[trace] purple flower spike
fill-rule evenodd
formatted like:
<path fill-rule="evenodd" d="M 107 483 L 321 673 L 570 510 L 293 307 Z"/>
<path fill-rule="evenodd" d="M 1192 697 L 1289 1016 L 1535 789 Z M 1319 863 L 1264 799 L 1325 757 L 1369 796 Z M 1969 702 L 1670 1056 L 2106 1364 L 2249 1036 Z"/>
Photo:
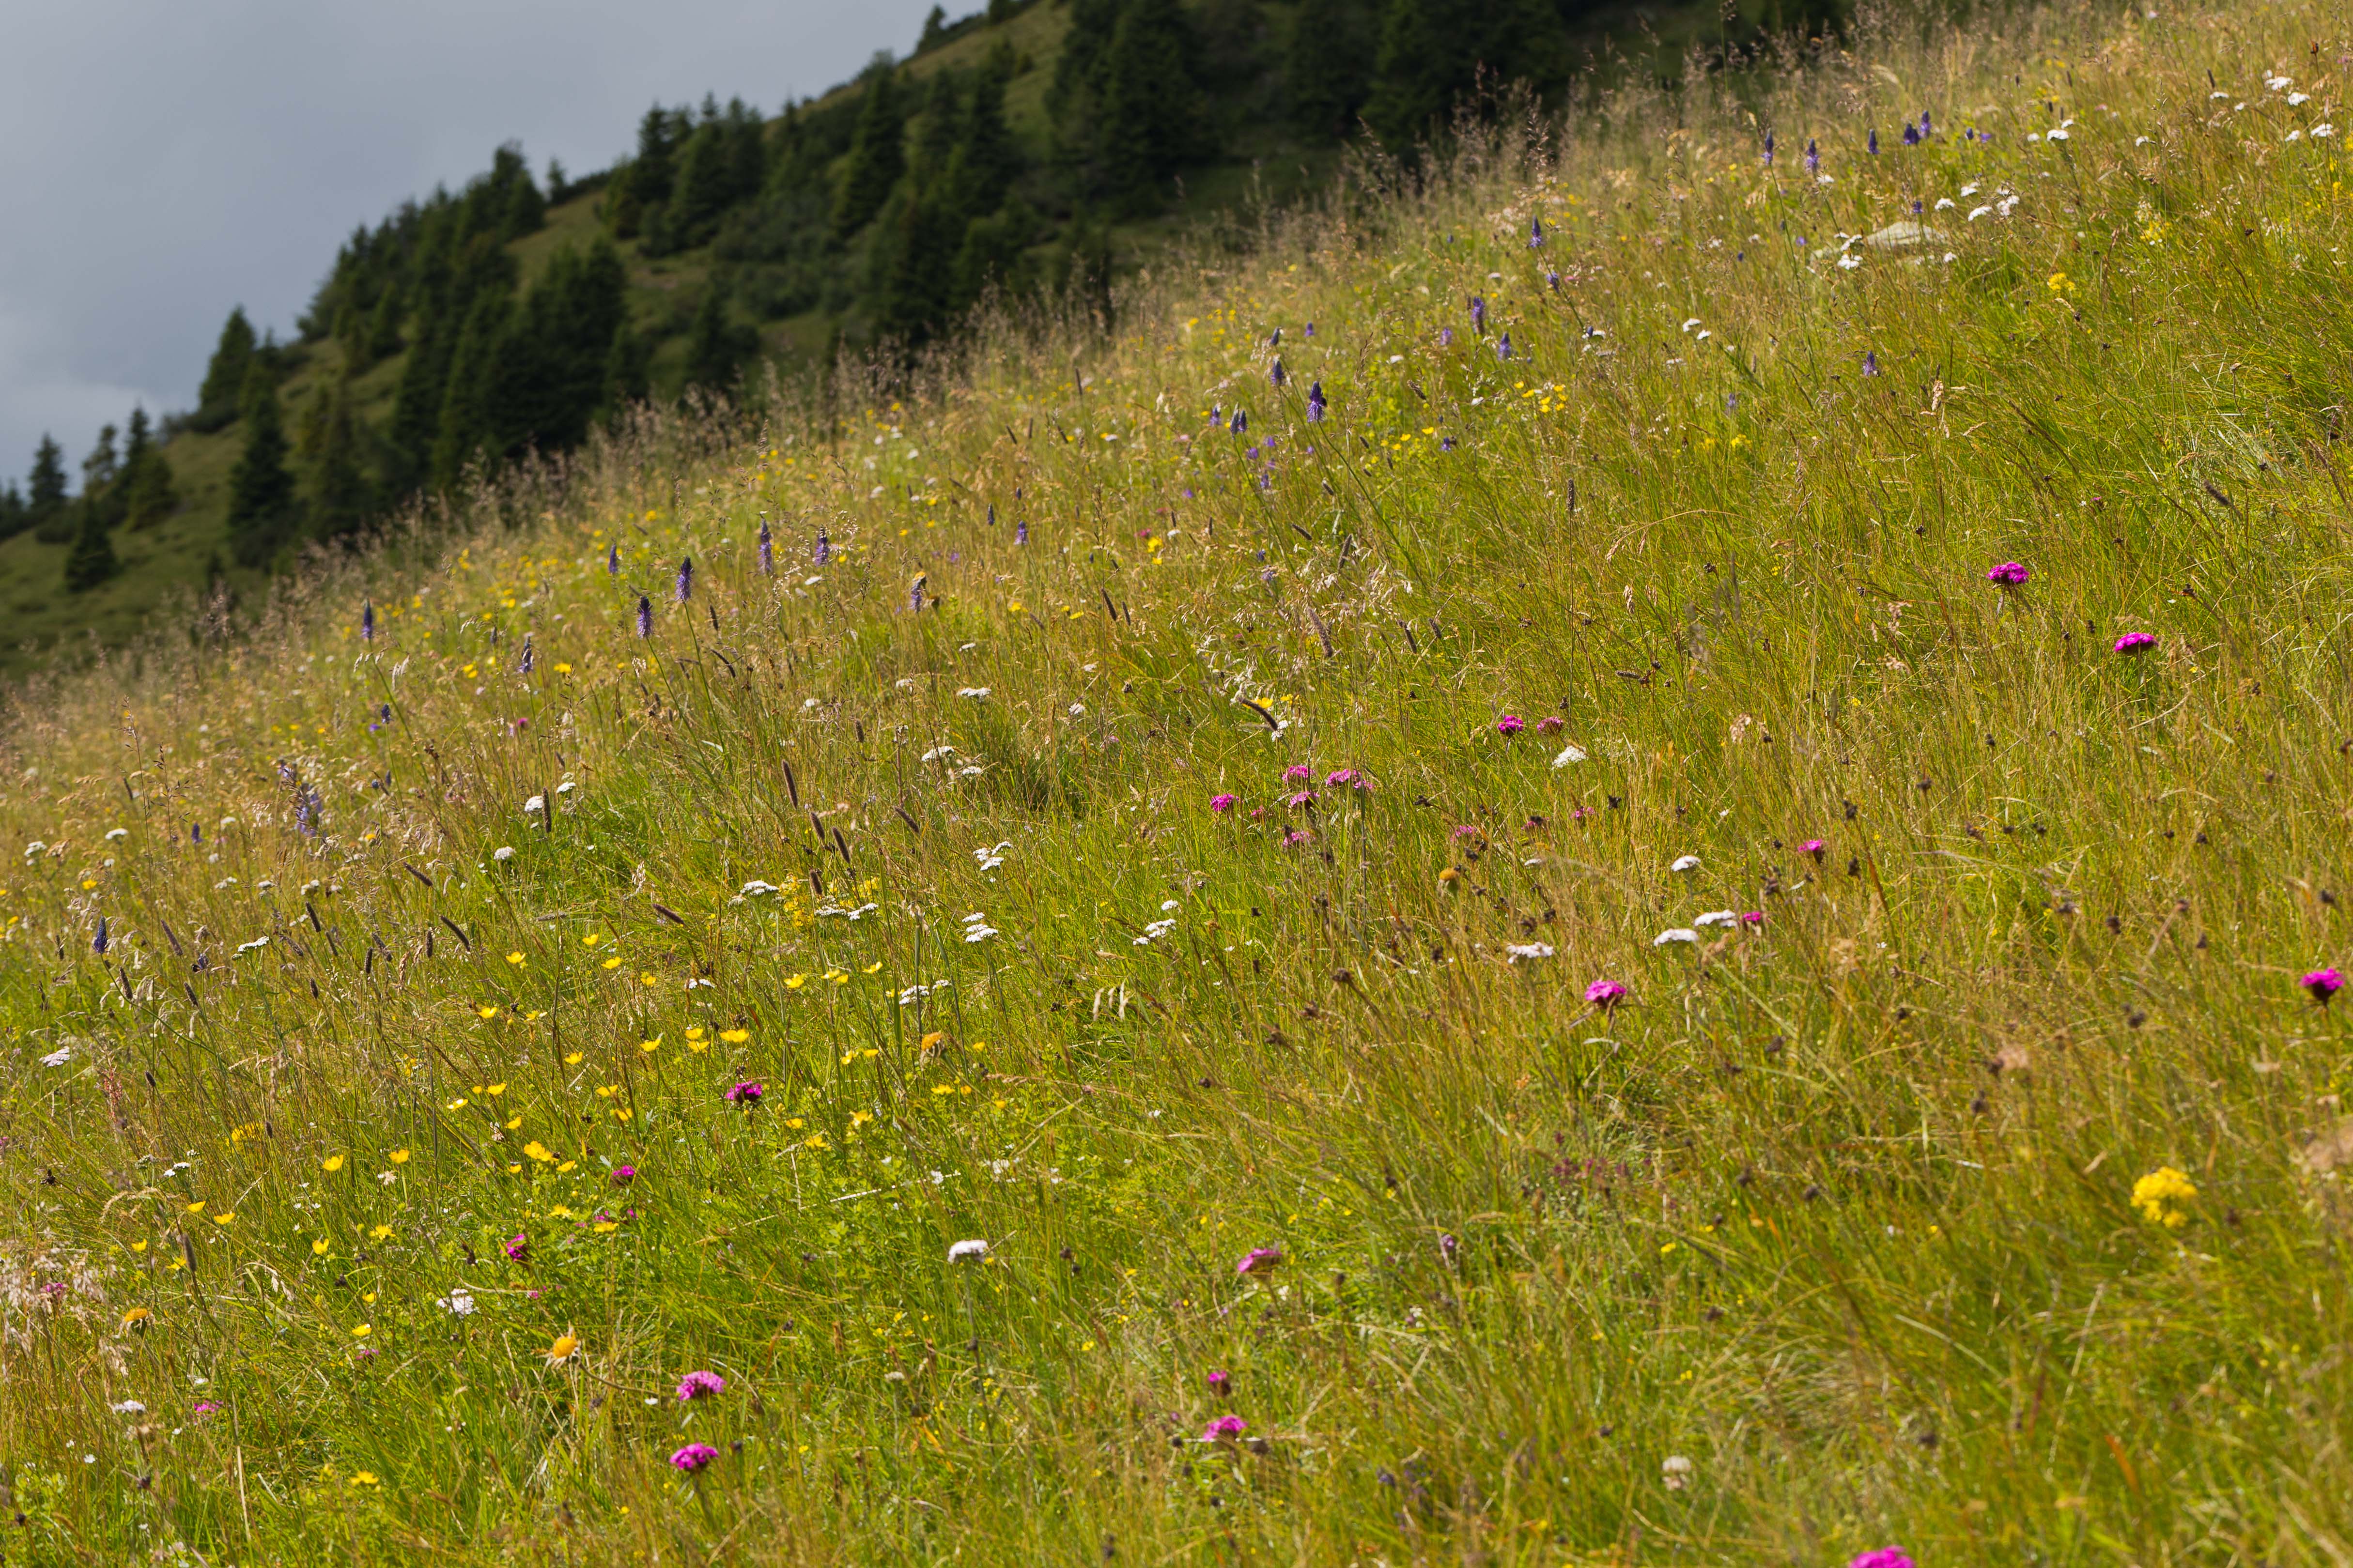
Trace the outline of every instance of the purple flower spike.
<path fill-rule="evenodd" d="M 821 567 L 828 564 L 831 552 L 828 537 L 826 531 L 820 528 L 812 551 L 813 564 Z"/>
<path fill-rule="evenodd" d="M 1308 418 L 1311 423 L 1319 423 L 1324 419 L 1328 403 L 1319 380 L 1312 384 L 1306 405 Z"/>
<path fill-rule="evenodd" d="M 1497 353 L 1499 360 L 1507 362 L 1513 359 L 1514 352 L 1510 333 L 1506 331 L 1502 334 L 1498 346 Z"/>
<path fill-rule="evenodd" d="M 2335 967 L 2329 967 L 2308 973 L 2302 977 L 2299 983 L 2320 1005 L 2326 1005 L 2344 985 L 2344 978 Z"/>
<path fill-rule="evenodd" d="M 1874 351 L 1867 351 L 1862 364 L 1862 374 L 1866 377 L 1877 377 L 1881 373 L 1881 369 Z"/>
<path fill-rule="evenodd" d="M 1819 174 L 1820 167 L 1820 161 L 1817 142 L 1810 138 L 1805 156 L 1806 168 L 1810 174 Z"/>
<path fill-rule="evenodd" d="M 696 1371 L 687 1374 L 677 1387 L 677 1398 L 683 1403 L 691 1403 L 703 1398 L 714 1396 L 725 1392 L 726 1384 L 724 1378 L 711 1371 Z"/>
<path fill-rule="evenodd" d="M 2113 645 L 2113 652 L 2122 655 L 2137 655 L 2155 646 L 2158 640 L 2152 634 L 2142 632 L 2129 632 L 2118 637 Z"/>
<path fill-rule="evenodd" d="M 1233 415 L 1229 427 L 1231 434 L 1239 436 L 1248 433 L 1249 424 L 1246 412 L 1238 407 Z"/>
<path fill-rule="evenodd" d="M 1029 537 L 1028 525 L 1026 520 L 1016 522 L 1015 542 L 1018 546 L 1026 546 Z"/>
<path fill-rule="evenodd" d="M 1486 319 L 1486 302 L 1482 296 L 1473 296 L 1470 302 L 1470 311 L 1472 322 L 1474 331 L 1483 333 Z"/>
<path fill-rule="evenodd" d="M 1531 231 L 1528 246 L 1530 249 L 1538 249 L 1543 247 L 1546 242 L 1546 237 L 1540 216 L 1533 216 L 1531 222 Z"/>
<path fill-rule="evenodd" d="M 697 1475 L 719 1458 L 719 1451 L 709 1444 L 691 1443 L 675 1451 L 670 1457 L 670 1461 L 675 1468 L 688 1475 Z"/>
<path fill-rule="evenodd" d="M 757 542 L 760 567 L 764 575 L 774 575 L 773 539 L 767 517 L 763 513 Z"/>
<path fill-rule="evenodd" d="M 1990 568 L 1986 574 L 1988 581 L 2004 588 L 2011 588 L 2023 585 L 2031 577 L 2030 568 L 2015 561 L 2001 563 Z"/>
<path fill-rule="evenodd" d="M 361 622 L 361 633 L 364 642 L 372 643 L 375 637 L 375 619 L 372 601 L 364 601 L 364 608 Z"/>
<path fill-rule="evenodd" d="M 1765 135 L 1762 146 L 1762 163 L 1768 168 L 1773 165 L 1775 153 L 1775 136 L 1769 129 Z"/>
<path fill-rule="evenodd" d="M 1286 384 L 1287 374 L 1281 358 L 1277 357 L 1273 362 L 1270 373 L 1270 377 L 1272 386 L 1279 390 Z"/>
<path fill-rule="evenodd" d="M 1452 327 L 1442 327 L 1440 335 L 1440 348 L 1451 348 L 1453 343 L 1455 335 Z"/>
<path fill-rule="evenodd" d="M 607 567 L 608 576 L 618 574 L 619 565 L 617 543 L 609 545 Z"/>
<path fill-rule="evenodd" d="M 693 566 L 691 557 L 683 558 L 676 576 L 674 594 L 677 602 L 683 604 L 690 601 L 692 590 Z"/>
<path fill-rule="evenodd" d="M 652 621 L 649 599 L 642 594 L 638 599 L 636 619 L 637 635 L 642 639 L 650 638 Z"/>
<path fill-rule="evenodd" d="M 1872 156 L 1876 156 L 1880 150 L 1875 127 L 1869 132 L 1867 139 L 1867 151 Z"/>

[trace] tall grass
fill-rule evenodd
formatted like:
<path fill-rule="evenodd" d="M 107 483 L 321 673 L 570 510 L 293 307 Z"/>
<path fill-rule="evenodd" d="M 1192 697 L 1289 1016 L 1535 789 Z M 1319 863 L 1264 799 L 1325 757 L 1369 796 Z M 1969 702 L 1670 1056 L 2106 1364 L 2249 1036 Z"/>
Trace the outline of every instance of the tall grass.
<path fill-rule="evenodd" d="M 778 415 L 754 442 L 721 415 L 644 419 L 570 466 L 484 487 L 430 571 L 387 558 L 317 575 L 248 634 L 210 633 L 20 697 L 0 813 L 25 848 L 0 905 L 7 1219 L 0 1256 L 1 1554 L 37 1562 L 1823 1562 L 1898 1545 L 1923 1563 L 2341 1563 L 2352 1548 L 2343 1017 L 2301 983 L 2348 952 L 2348 374 L 2340 13 L 2253 3 L 2207 11 L 2053 9 L 1957 29 L 1879 17 L 1847 55 L 1589 106 L 1567 133 L 1471 144 L 1453 164 L 1127 291 L 1112 342 L 1005 327 L 904 404 Z"/>

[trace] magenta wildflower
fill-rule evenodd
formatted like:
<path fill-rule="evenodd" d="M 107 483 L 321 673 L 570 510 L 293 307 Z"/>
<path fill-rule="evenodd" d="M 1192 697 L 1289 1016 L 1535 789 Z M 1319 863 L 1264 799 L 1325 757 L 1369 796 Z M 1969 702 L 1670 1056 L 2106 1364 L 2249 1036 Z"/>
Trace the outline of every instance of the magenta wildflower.
<path fill-rule="evenodd" d="M 681 1402 L 689 1403 L 724 1393 L 726 1385 L 724 1378 L 711 1371 L 695 1371 L 687 1374 L 677 1387 L 677 1396 Z"/>
<path fill-rule="evenodd" d="M 1823 859 L 1827 847 L 1825 842 L 1819 838 L 1810 838 L 1797 845 L 1798 852 L 1810 856 L 1819 863 Z"/>
<path fill-rule="evenodd" d="M 1495 727 L 1498 733 L 1507 736 L 1518 733 L 1525 728 L 1525 723 L 1518 716 L 1507 713 L 1497 721 Z"/>
<path fill-rule="evenodd" d="M 763 1083 L 752 1081 L 739 1081 L 726 1092 L 725 1098 L 730 1102 L 743 1105 L 748 1109 L 760 1101 L 765 1095 L 765 1087 Z"/>
<path fill-rule="evenodd" d="M 1313 777 L 1312 769 L 1305 763 L 1296 763 L 1286 769 L 1282 776 L 1283 783 L 1309 783 Z"/>
<path fill-rule="evenodd" d="M 1539 721 L 1536 727 L 1541 735 L 1550 736 L 1556 733 L 1565 727 L 1565 719 L 1557 715 L 1550 715 Z"/>
<path fill-rule="evenodd" d="M 529 1243 L 526 1234 L 517 1233 L 503 1245 L 504 1255 L 512 1261 L 522 1262 L 526 1260 L 529 1250 Z"/>
<path fill-rule="evenodd" d="M 1202 1435 L 1202 1441 L 1225 1444 L 1237 1443 L 1248 1427 L 1248 1422 L 1240 1416 L 1229 1415 L 1219 1417 L 1208 1424 Z"/>
<path fill-rule="evenodd" d="M 1300 809 L 1313 805 L 1319 796 L 1312 790 L 1302 790 L 1287 797 L 1284 802 L 1285 805 L 1293 809 Z"/>
<path fill-rule="evenodd" d="M 675 1468 L 688 1475 L 696 1475 L 719 1458 L 719 1451 L 709 1444 L 691 1443 L 675 1451 L 670 1457 L 670 1461 Z"/>
<path fill-rule="evenodd" d="M 1287 847 L 1293 847 L 1310 840 L 1314 835 L 1305 828 L 1288 830 L 1282 840 L 1282 846 Z"/>
<path fill-rule="evenodd" d="M 217 1401 L 204 1401 L 195 1405 L 191 1412 L 192 1417 L 202 1417 L 216 1412 L 225 1407 Z"/>
<path fill-rule="evenodd" d="M 1989 582 L 2006 588 L 2022 585 L 2031 578 L 2030 569 L 2021 563 L 2012 561 L 1999 564 L 1987 571 L 1986 577 Z"/>
<path fill-rule="evenodd" d="M 1221 1369 L 1209 1372 L 1205 1380 L 1211 1390 L 1221 1398 L 1228 1397 L 1230 1393 L 1231 1377 L 1229 1372 Z"/>
<path fill-rule="evenodd" d="M 1214 814 L 1224 815 L 1231 812 L 1237 804 L 1237 796 L 1229 793 L 1221 793 L 1212 797 L 1209 803 L 1209 807 Z"/>
<path fill-rule="evenodd" d="M 1760 926 L 1766 921 L 1764 912 L 1752 910 L 1740 913 L 1738 917 L 1739 923 L 1750 926 Z"/>
<path fill-rule="evenodd" d="M 1899 1549 L 1890 1547 L 1878 1549 L 1862 1553 L 1851 1560 L 1848 1568 L 1916 1568 L 1912 1558 Z"/>
<path fill-rule="evenodd" d="M 2144 632 L 2129 632 L 2118 637 L 2113 646 L 2113 652 L 2124 655 L 2137 655 L 2155 646 L 2158 640 L 2154 635 Z"/>
<path fill-rule="evenodd" d="M 626 1185 L 633 1181 L 638 1173 L 634 1165 L 624 1164 L 612 1169 L 609 1179 L 615 1185 Z"/>
<path fill-rule="evenodd" d="M 1589 1005 L 1605 1012 L 1613 1008 L 1628 995 L 1628 990 L 1622 984 L 1610 980 L 1596 980 L 1586 988 L 1585 996 Z"/>
<path fill-rule="evenodd" d="M 1284 1255 L 1280 1249 L 1271 1247 L 1258 1247 L 1250 1250 L 1239 1260 L 1236 1270 L 1238 1275 L 1246 1276 L 1271 1273 L 1283 1260 Z"/>
<path fill-rule="evenodd" d="M 2325 1006 L 2345 984 L 2344 978 L 2335 967 L 2327 967 L 2311 972 L 2302 976 L 2299 984 L 2319 1003 Z"/>
<path fill-rule="evenodd" d="M 1326 787 L 1354 787 L 1361 790 L 1369 788 L 1369 783 L 1358 770 L 1352 768 L 1342 768 L 1329 773 L 1324 781 Z"/>

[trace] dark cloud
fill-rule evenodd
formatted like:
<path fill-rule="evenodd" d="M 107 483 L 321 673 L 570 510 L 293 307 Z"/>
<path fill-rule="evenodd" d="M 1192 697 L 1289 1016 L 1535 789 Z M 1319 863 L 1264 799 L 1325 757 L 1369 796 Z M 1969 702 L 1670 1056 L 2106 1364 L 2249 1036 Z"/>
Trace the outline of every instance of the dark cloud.
<path fill-rule="evenodd" d="M 553 154 L 576 174 L 606 165 L 628 149 L 647 104 L 741 95 L 767 111 L 851 76 L 878 47 L 909 48 L 929 0 L 579 0 L 562 7 L 501 0 L 406 0 L 395 6 L 335 0 L 79 0 L 14 10 L 0 66 L 0 474 L 21 478 L 41 431 L 51 429 L 77 460 L 102 422 L 120 419 L 140 398 L 154 412 L 189 405 L 220 321 L 236 303 L 285 335 L 344 235 L 408 197 L 480 172 L 499 142 L 520 140 L 537 169 Z"/>

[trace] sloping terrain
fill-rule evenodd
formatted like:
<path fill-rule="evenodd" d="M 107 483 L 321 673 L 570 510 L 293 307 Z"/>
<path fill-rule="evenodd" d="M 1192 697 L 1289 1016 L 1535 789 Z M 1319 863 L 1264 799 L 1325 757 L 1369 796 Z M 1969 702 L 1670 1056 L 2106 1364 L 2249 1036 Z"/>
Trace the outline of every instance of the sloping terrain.
<path fill-rule="evenodd" d="M 760 426 L 655 414 L 470 498 L 446 535 L 283 586 L 250 633 L 163 645 L 27 687 L 10 717 L 0 817 L 22 850 L 0 903 L 0 1417 L 18 1554 L 37 1561 L 1725 1563 L 2336 1563 L 2353 1548 L 2347 1267 L 2348 535 L 2342 16 L 2297 5 L 1878 25 L 1802 72 L 1617 95 L 1549 144 L 1474 143 L 1425 182 L 1272 227 L 1260 254 L 1170 260 L 1124 289 L 1116 333 L 998 325 L 934 385 L 869 405 L 778 406 Z"/>

